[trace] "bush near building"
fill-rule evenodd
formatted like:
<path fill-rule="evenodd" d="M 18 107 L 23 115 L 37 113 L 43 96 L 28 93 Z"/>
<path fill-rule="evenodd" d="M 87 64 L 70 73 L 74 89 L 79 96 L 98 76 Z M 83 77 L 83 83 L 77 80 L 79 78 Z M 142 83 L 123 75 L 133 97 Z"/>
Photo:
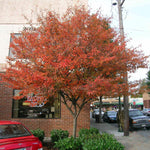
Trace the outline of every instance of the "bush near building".
<path fill-rule="evenodd" d="M 60 150 L 124 150 L 124 146 L 115 139 L 114 136 L 107 133 L 104 133 L 100 134 L 98 129 L 92 128 L 90 129 L 81 129 L 79 132 L 79 137 L 77 138 L 69 137 L 61 139 L 56 142 L 55 143 L 54 147 L 59 149 Z"/>

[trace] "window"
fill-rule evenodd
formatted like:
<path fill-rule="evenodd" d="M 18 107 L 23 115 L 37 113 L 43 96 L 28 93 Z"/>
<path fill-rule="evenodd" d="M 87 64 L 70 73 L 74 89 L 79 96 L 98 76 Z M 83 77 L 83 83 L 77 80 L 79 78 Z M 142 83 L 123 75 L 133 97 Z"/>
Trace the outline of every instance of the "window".
<path fill-rule="evenodd" d="M 23 126 L 20 124 L 8 124 L 4 125 L 0 125 L 0 139 L 12 138 L 24 136 L 30 136 L 31 135 L 29 131 Z"/>
<path fill-rule="evenodd" d="M 15 118 L 46 118 L 44 119 L 53 118 L 60 118 L 60 95 L 56 95 L 55 97 L 53 96 L 48 99 L 44 99 L 43 97 L 33 96 L 29 96 L 25 98 L 18 100 L 13 100 L 13 104 L 12 117 Z M 18 95 L 20 91 L 18 90 L 14 90 L 14 96 L 16 96 Z"/>
<path fill-rule="evenodd" d="M 9 52 L 8 56 L 12 58 L 14 58 L 14 56 L 12 52 L 12 48 L 9 48 Z M 20 33 L 16 33 L 13 35 L 17 38 L 22 35 Z M 13 41 L 12 36 L 10 36 L 10 43 Z M 18 45 L 16 44 L 15 44 L 16 46 Z"/>

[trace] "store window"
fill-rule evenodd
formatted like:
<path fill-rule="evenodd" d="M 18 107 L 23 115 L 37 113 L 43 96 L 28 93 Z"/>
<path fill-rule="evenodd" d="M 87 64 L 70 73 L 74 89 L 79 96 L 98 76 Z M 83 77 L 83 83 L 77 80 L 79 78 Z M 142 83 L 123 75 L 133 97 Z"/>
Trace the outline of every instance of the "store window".
<path fill-rule="evenodd" d="M 15 118 L 43 118 L 47 119 L 52 118 L 60 118 L 60 95 L 53 96 L 47 99 L 42 98 L 44 97 L 40 97 L 33 95 L 25 98 L 23 98 L 19 100 L 13 100 L 13 104 L 12 117 Z M 14 96 L 18 96 L 20 91 L 18 90 L 14 90 Z"/>

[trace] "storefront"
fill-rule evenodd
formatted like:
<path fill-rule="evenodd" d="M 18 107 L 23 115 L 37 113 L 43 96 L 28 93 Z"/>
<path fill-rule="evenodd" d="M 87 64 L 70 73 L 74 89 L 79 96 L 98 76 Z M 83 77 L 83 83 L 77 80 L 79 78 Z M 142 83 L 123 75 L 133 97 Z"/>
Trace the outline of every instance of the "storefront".
<path fill-rule="evenodd" d="M 60 114 L 60 97 L 59 95 L 53 96 L 48 99 L 44 99 L 43 97 L 39 97 L 34 95 L 29 95 L 28 97 L 17 100 L 14 100 L 13 98 L 12 107 L 12 118 L 38 118 L 53 119 L 57 119 L 61 117 Z M 14 96 L 17 96 L 19 94 L 19 90 L 14 90 Z"/>
<path fill-rule="evenodd" d="M 32 130 L 40 128 L 40 129 L 44 130 L 45 134 L 46 137 L 50 137 L 50 131 L 54 129 L 59 129 L 68 130 L 71 136 L 73 132 L 73 118 L 71 114 L 64 104 L 62 102 L 61 104 L 61 99 L 59 95 L 56 95 L 56 97 L 51 97 L 50 99 L 43 101 L 45 102 L 39 103 L 42 98 L 34 96 L 29 96 L 28 98 L 24 98 L 19 100 L 14 100 L 13 97 L 14 95 L 18 94 L 18 90 L 14 90 L 8 87 L 2 82 L 0 82 L 0 120 L 13 120 L 21 122 L 30 129 Z M 90 107 L 88 103 L 82 110 L 78 118 L 77 130 L 77 134 L 81 128 L 90 128 Z"/>
<path fill-rule="evenodd" d="M 129 101 L 131 108 L 142 110 L 143 110 L 143 98 L 130 98 L 130 103 Z"/>
<path fill-rule="evenodd" d="M 114 98 L 115 99 L 110 99 L 112 98 L 108 99 L 110 98 L 102 100 L 102 110 L 105 111 L 114 110 L 118 110 L 119 109 L 119 105 L 121 105 L 122 108 L 123 106 L 123 101 L 121 100 L 119 104 L 119 100 Z M 100 104 L 99 101 L 96 101 L 92 102 L 92 103 L 91 107 L 95 108 L 99 107 Z"/>

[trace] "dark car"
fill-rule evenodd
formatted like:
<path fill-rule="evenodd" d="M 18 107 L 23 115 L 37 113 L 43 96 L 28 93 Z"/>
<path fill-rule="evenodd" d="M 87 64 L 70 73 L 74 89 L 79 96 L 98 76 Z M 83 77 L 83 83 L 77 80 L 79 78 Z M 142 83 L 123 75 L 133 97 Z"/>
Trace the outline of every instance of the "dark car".
<path fill-rule="evenodd" d="M 39 150 L 43 150 L 41 141 L 30 132 L 24 125 L 19 122 L 11 121 L 0 121 L 0 149 L 7 150 Z"/>
<path fill-rule="evenodd" d="M 117 114 L 117 112 L 115 111 L 108 111 L 104 113 L 103 117 L 102 117 L 104 122 L 110 122 L 108 123 L 112 122 L 116 122 Z"/>
<path fill-rule="evenodd" d="M 135 129 L 145 128 L 149 129 L 150 127 L 150 119 L 149 117 L 144 115 L 140 110 L 136 109 L 129 109 L 129 128 L 131 131 Z M 117 122 L 120 123 L 118 122 L 122 122 L 124 121 L 120 121 L 118 116 L 119 116 L 117 113 Z M 123 111 L 122 109 L 120 117 L 121 115 L 122 117 L 124 113 L 124 109 Z"/>
<path fill-rule="evenodd" d="M 144 108 L 143 111 L 142 111 L 144 115 L 150 116 L 150 108 Z"/>
<path fill-rule="evenodd" d="M 150 127 L 150 118 L 144 115 L 143 114 L 140 110 L 136 109 L 129 109 L 129 125 L 131 129 L 132 131 L 132 129 L 141 128 L 145 127 L 148 128 Z"/>

